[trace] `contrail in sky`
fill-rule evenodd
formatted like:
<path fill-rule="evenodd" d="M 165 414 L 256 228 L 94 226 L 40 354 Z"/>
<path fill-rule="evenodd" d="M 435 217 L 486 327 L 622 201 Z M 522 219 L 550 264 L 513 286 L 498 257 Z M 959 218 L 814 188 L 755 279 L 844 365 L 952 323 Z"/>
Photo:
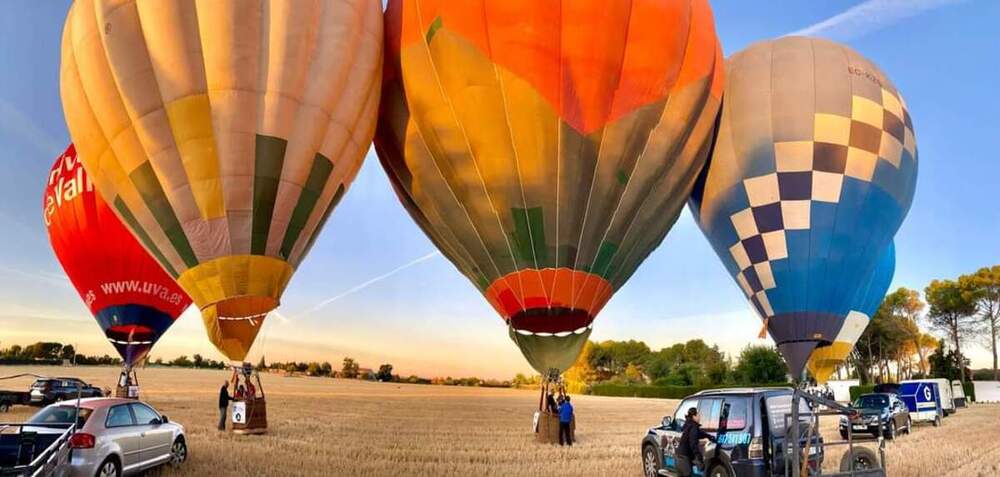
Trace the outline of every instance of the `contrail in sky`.
<path fill-rule="evenodd" d="M 850 40 L 887 27 L 906 19 L 939 8 L 963 3 L 968 0 L 867 0 L 827 19 L 788 34 L 787 36 L 813 36 L 822 37 L 838 40 Z"/>
<path fill-rule="evenodd" d="M 385 273 L 368 280 L 348 289 L 337 295 L 322 301 L 300 314 L 300 317 L 310 314 L 326 306 L 335 301 L 364 289 L 376 283 L 386 279 L 408 268 L 441 255 L 439 251 L 434 251 L 403 264 Z"/>

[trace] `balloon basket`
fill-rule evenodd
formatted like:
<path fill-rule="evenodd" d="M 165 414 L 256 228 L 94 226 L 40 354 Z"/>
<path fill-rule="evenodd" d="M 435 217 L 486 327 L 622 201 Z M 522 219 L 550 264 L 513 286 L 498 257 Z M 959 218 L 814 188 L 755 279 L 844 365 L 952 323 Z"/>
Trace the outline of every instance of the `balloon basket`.
<path fill-rule="evenodd" d="M 121 373 L 114 392 L 114 397 L 120 398 L 139 400 L 139 387 L 136 373 L 134 369 L 130 368 L 124 368 Z"/>
<path fill-rule="evenodd" d="M 535 442 L 549 444 L 559 444 L 559 415 L 541 411 L 537 411 L 537 424 L 535 428 Z M 570 424 L 570 438 L 575 443 L 575 416 Z"/>
<path fill-rule="evenodd" d="M 235 434 L 265 434 L 268 426 L 267 421 L 266 400 L 258 372 L 248 363 L 243 363 L 242 366 L 234 366 L 231 380 L 236 391 L 230 414 L 232 425 L 231 431 Z"/>
<path fill-rule="evenodd" d="M 263 397 L 244 401 L 237 401 L 234 405 L 232 433 L 240 435 L 255 434 L 264 434 L 267 430 L 267 425 L 266 400 Z M 235 408 L 240 407 L 246 412 L 242 418 L 236 415 Z"/>

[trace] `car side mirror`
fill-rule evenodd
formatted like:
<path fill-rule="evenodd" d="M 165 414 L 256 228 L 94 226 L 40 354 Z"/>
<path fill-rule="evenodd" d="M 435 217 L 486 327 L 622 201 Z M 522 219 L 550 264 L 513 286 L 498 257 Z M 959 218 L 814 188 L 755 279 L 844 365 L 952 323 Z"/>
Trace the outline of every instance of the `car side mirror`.
<path fill-rule="evenodd" d="M 167 416 L 165 415 L 161 415 L 159 422 L 161 424 L 165 424 L 170 422 Z"/>
<path fill-rule="evenodd" d="M 672 427 L 673 420 L 671 416 L 664 416 L 661 421 L 662 427 L 668 428 Z"/>

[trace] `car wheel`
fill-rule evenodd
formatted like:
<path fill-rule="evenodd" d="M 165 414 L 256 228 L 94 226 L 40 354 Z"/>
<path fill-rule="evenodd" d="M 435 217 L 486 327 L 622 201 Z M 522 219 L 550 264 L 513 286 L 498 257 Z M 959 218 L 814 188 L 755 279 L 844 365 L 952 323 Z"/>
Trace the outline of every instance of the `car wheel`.
<path fill-rule="evenodd" d="M 655 477 L 659 476 L 659 471 L 661 468 L 661 464 L 659 460 L 657 451 L 653 445 L 648 444 L 643 447 L 643 469 L 645 477 Z"/>
<path fill-rule="evenodd" d="M 841 429 L 840 434 L 843 440 L 848 440 L 849 436 L 847 431 Z"/>
<path fill-rule="evenodd" d="M 121 470 L 120 465 L 116 459 L 112 457 L 109 457 L 102 462 L 95 475 L 95 477 L 121 477 Z"/>
<path fill-rule="evenodd" d="M 171 448 L 171 455 L 170 464 L 175 467 L 179 466 L 185 462 L 188 456 L 188 452 L 185 441 L 182 437 L 178 437 L 174 442 Z"/>
<path fill-rule="evenodd" d="M 933 420 L 933 426 L 936 427 L 940 426 L 941 424 L 941 417 L 942 416 L 938 415 L 935 418 L 934 422 Z"/>
<path fill-rule="evenodd" d="M 894 440 L 896 436 L 896 429 L 894 420 L 889 420 L 886 427 L 884 431 L 884 438 L 888 440 Z"/>
<path fill-rule="evenodd" d="M 879 465 L 878 457 L 874 451 L 866 447 L 853 447 L 853 450 L 845 453 L 841 459 L 840 466 L 840 471 L 844 472 L 877 469 Z"/>
<path fill-rule="evenodd" d="M 909 435 L 911 432 L 912 428 L 912 424 L 911 420 L 908 416 L 907 418 L 904 430 L 905 434 Z"/>
<path fill-rule="evenodd" d="M 720 463 L 718 463 L 712 466 L 708 474 L 709 477 L 732 477 L 727 467 Z"/>
<path fill-rule="evenodd" d="M 10 411 L 11 405 L 9 402 L 0 402 L 0 413 L 5 413 Z"/>

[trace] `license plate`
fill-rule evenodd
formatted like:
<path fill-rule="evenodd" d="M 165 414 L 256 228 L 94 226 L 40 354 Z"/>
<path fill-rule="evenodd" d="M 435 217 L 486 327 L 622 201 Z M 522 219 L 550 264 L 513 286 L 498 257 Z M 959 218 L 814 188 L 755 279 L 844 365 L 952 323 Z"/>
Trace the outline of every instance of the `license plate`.
<path fill-rule="evenodd" d="M 853 425 L 852 428 L 854 430 L 867 430 L 867 426 L 863 425 Z"/>

